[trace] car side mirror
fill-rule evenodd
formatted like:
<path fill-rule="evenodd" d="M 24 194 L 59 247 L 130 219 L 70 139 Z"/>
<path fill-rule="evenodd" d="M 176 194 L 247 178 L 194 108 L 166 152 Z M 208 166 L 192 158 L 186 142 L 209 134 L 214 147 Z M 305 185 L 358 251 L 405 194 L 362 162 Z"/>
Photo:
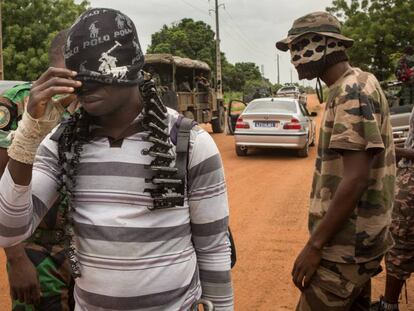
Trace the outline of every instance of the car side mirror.
<path fill-rule="evenodd" d="M 316 112 L 311 112 L 310 115 L 311 117 L 315 117 L 319 114 Z"/>

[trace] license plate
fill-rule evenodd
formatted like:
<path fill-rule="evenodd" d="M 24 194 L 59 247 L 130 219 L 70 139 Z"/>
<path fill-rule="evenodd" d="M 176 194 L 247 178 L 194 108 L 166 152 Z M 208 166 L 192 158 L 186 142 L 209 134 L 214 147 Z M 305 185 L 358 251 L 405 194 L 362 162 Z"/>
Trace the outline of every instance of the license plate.
<path fill-rule="evenodd" d="M 254 121 L 254 123 L 255 127 L 268 128 L 277 127 L 277 126 L 279 122 L 273 121 Z"/>

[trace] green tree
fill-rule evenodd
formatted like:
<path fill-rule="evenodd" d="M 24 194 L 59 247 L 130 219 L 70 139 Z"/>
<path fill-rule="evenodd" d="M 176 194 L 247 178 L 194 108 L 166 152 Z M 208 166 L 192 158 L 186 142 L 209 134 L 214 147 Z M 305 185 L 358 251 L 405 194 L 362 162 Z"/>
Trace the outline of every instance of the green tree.
<path fill-rule="evenodd" d="M 242 89 L 245 83 L 245 78 L 243 74 L 236 70 L 235 66 L 227 61 L 226 59 L 222 57 L 222 71 L 223 87 L 223 91 L 227 92 L 234 91 L 238 91 L 238 92 L 242 91 Z"/>
<path fill-rule="evenodd" d="M 201 21 L 195 21 L 190 18 L 183 18 L 180 22 L 172 24 L 171 26 L 164 25 L 161 30 L 152 35 L 151 45 L 147 49 L 148 53 L 167 53 L 183 57 L 187 57 L 204 61 L 210 65 L 213 69 L 215 61 L 215 42 L 214 40 L 215 34 L 209 25 Z"/>
<path fill-rule="evenodd" d="M 231 64 L 226 61 L 222 64 L 223 70 L 223 84 L 225 87 L 225 92 L 230 90 L 235 91 L 242 91 L 247 81 L 255 81 L 259 84 L 261 83 L 262 77 L 258 67 L 255 63 L 249 62 L 241 62 L 234 65 Z"/>
<path fill-rule="evenodd" d="M 38 0 L 34 1 L 26 0 L 7 0 L 1 1 L 2 11 L 3 45 L 4 67 L 5 79 L 14 80 L 34 80 L 38 78 L 41 73 L 45 71 L 48 66 L 48 50 L 52 39 L 59 31 L 69 27 L 81 13 L 85 11 L 89 5 L 89 1 L 83 1 L 79 4 L 75 4 L 74 0 Z"/>
<path fill-rule="evenodd" d="M 251 80 L 261 80 L 262 76 L 258 66 L 255 63 L 251 62 L 242 62 L 238 63 L 235 63 L 235 70 L 244 75 L 246 81 Z"/>
<path fill-rule="evenodd" d="M 393 74 L 395 67 L 395 63 L 404 47 L 408 44 L 414 42 L 414 1 L 398 0 L 334 0 L 331 7 L 326 9 L 334 14 L 344 22 L 343 27 L 343 33 L 355 40 L 354 46 L 348 51 L 353 65 L 360 67 L 365 70 L 373 72 L 379 80 L 384 80 L 390 78 Z"/>

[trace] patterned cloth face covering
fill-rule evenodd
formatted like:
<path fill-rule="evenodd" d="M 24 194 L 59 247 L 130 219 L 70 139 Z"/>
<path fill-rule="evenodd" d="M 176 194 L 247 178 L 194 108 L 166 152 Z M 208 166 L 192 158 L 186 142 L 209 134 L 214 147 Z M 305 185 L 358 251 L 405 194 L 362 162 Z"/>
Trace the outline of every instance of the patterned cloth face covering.
<path fill-rule="evenodd" d="M 317 34 L 307 34 L 302 36 L 293 42 L 290 46 L 291 59 L 291 63 L 296 67 L 300 65 L 312 62 L 320 61 L 323 57 L 331 54 L 335 52 L 345 51 L 345 47 L 342 41 L 334 38 L 325 37 L 321 35 Z M 326 46 L 326 52 L 324 51 Z"/>

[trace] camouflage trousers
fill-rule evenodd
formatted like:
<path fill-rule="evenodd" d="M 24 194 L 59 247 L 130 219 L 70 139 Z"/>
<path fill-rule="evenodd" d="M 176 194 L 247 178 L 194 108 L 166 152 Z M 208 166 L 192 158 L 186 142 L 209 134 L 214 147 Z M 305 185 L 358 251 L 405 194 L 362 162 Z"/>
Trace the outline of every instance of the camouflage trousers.
<path fill-rule="evenodd" d="M 65 255 L 64 250 L 61 246 L 56 246 L 45 247 L 32 243 L 27 243 L 24 247 L 29 258 L 35 266 L 38 273 L 41 290 L 41 297 L 40 304 L 35 306 L 21 303 L 19 300 L 14 300 L 12 306 L 12 311 L 69 311 L 74 310 L 73 289 L 74 283 L 70 273 L 70 267 Z"/>
<path fill-rule="evenodd" d="M 371 303 L 371 277 L 377 274 L 380 270 L 382 257 L 362 264 L 354 264 L 338 263 L 322 260 L 320 265 L 313 277 L 310 285 L 302 293 L 295 311 L 369 311 Z"/>
<path fill-rule="evenodd" d="M 392 276 L 400 280 L 407 280 L 414 271 L 414 168 L 400 168 L 397 173 L 396 186 L 396 194 L 392 217 L 392 222 L 390 230 L 395 241 L 395 245 L 386 255 L 385 259 L 387 274 Z"/>

